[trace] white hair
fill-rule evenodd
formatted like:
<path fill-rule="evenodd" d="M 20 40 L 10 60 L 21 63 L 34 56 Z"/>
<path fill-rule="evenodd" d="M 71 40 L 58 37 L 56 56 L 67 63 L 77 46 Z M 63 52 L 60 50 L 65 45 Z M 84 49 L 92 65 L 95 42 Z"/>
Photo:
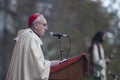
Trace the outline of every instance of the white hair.
<path fill-rule="evenodd" d="M 33 24 L 37 22 L 40 22 L 43 18 L 44 20 L 44 16 L 42 15 L 38 16 L 33 22 Z"/>

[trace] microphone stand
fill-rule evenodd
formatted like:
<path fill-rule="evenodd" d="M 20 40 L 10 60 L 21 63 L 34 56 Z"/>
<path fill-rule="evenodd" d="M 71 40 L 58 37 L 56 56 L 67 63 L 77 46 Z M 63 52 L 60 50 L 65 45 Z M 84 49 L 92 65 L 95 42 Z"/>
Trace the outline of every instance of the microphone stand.
<path fill-rule="evenodd" d="M 60 54 L 61 62 L 63 59 L 63 51 L 61 39 L 62 36 L 58 36 L 60 47 Z"/>

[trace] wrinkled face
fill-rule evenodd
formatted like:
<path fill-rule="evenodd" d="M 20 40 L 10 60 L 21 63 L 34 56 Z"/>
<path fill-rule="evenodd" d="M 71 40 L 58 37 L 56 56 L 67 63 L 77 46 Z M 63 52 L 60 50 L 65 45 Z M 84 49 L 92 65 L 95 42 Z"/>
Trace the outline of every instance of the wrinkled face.
<path fill-rule="evenodd" d="M 38 36 L 44 36 L 48 28 L 47 27 L 47 22 L 45 18 L 41 15 L 41 20 L 35 23 L 34 24 L 34 30 Z"/>

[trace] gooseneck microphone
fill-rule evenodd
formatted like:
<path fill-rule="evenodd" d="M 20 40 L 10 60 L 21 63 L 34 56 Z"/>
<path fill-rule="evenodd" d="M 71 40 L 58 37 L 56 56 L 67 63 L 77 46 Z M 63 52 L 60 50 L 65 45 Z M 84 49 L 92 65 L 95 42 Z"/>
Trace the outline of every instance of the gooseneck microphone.
<path fill-rule="evenodd" d="M 120 80 L 118 76 L 118 75 L 113 74 L 111 71 L 108 71 L 108 73 L 111 77 L 112 75 L 113 80 Z"/>
<path fill-rule="evenodd" d="M 64 37 L 68 37 L 68 35 L 59 33 L 50 32 L 51 37 L 52 36 L 55 36 L 59 38 Z"/>
<path fill-rule="evenodd" d="M 71 48 L 71 37 L 69 35 L 60 33 L 49 32 L 49 35 L 57 37 L 59 41 L 60 47 L 60 53 L 61 61 L 64 60 L 63 57 L 63 51 L 64 51 L 62 47 L 62 37 L 65 37 L 69 39 L 69 46 L 68 51 L 66 55 L 66 60 L 68 56 Z"/>

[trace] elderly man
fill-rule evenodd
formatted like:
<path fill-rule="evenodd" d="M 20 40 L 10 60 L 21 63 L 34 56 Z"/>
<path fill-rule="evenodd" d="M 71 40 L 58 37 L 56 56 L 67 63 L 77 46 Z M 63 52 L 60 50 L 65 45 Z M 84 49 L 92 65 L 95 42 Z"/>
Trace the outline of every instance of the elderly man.
<path fill-rule="evenodd" d="M 43 15 L 39 14 L 40 13 L 36 13 L 32 15 L 31 15 L 28 20 L 28 27 L 29 28 L 18 31 L 17 37 L 15 38 L 16 42 L 13 52 L 11 60 L 8 71 L 6 78 L 6 80 L 48 80 L 49 76 L 50 66 L 54 66 L 60 63 L 60 61 L 58 60 L 48 61 L 50 60 L 45 60 L 41 47 L 42 43 L 43 44 L 40 38 L 40 37 L 44 36 L 44 35 L 48 28 L 47 27 L 47 22 Z"/>

